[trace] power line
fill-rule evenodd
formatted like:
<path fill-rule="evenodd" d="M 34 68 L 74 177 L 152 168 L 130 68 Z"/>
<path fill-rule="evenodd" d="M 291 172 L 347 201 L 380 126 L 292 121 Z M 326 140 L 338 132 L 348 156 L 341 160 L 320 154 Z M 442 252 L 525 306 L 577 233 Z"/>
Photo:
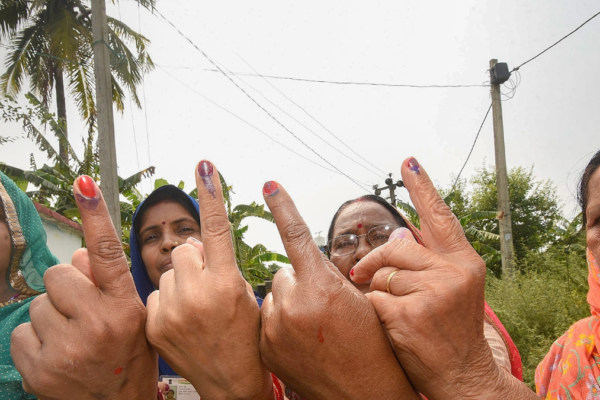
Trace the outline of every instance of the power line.
<path fill-rule="evenodd" d="M 161 70 L 172 78 L 210 103 L 228 113 L 241 121 L 262 134 L 274 142 L 291 152 L 309 162 L 314 164 L 319 167 L 333 173 L 340 174 L 339 172 L 328 168 L 305 157 L 275 139 L 262 130 L 246 120 L 231 111 L 220 105 L 204 95 L 183 82 L 172 75 L 163 68 L 161 66 L 157 65 Z"/>
<path fill-rule="evenodd" d="M 228 75 L 203 51 L 185 35 L 171 22 L 165 17 L 155 7 L 154 11 L 160 16 L 169 24 L 214 66 L 230 81 L 252 101 L 257 106 L 279 125 L 322 160 L 346 177 L 363 190 L 367 190 L 362 186 L 355 180 L 334 165 L 309 146 L 301 139 L 282 123 L 273 115 L 241 87 Z"/>
<path fill-rule="evenodd" d="M 147 103 L 146 99 L 145 86 L 145 78 L 142 82 L 142 90 L 144 103 L 144 107 L 145 125 L 147 145 L 147 149 L 148 163 L 152 166 L 150 151 L 150 142 L 148 126 Z M 141 21 L 140 4 L 138 1 L 138 30 L 140 34 L 142 34 L 141 29 Z"/>
<path fill-rule="evenodd" d="M 379 177 L 379 174 L 361 164 L 356 160 L 351 158 L 328 142 L 307 126 L 273 102 L 258 90 L 246 82 L 242 79 L 238 77 L 238 79 L 260 95 L 267 101 L 282 112 L 300 125 L 320 140 L 329 146 L 334 150 L 351 161 L 364 168 L 368 171 Z"/>
<path fill-rule="evenodd" d="M 231 72 L 232 75 L 246 76 L 251 77 L 259 77 L 267 79 L 287 80 L 311 83 L 333 84 L 338 85 L 374 86 L 385 87 L 421 88 L 463 88 L 486 87 L 486 85 L 477 84 L 471 85 L 444 85 L 434 84 L 428 85 L 406 84 L 383 83 L 373 82 L 342 81 L 328 80 L 324 80 L 304 78 L 272 75 L 268 75 L 257 73 Z M 202 70 L 209 72 L 221 72 L 217 69 L 203 68 Z M 182 67 L 164 66 L 170 68 L 195 69 L 195 67 Z"/>
<path fill-rule="evenodd" d="M 318 124 L 329 133 L 343 145 L 347 148 L 358 157 L 365 162 L 380 172 L 384 175 L 386 174 L 385 172 L 374 165 L 361 156 L 349 146 L 345 143 L 337 136 L 333 132 L 327 128 L 319 121 L 314 117 L 304 108 L 295 102 L 265 78 L 263 78 L 266 82 L 278 92 L 289 101 L 301 110 Z M 245 59 L 238 55 L 241 60 L 258 75 L 262 77 Z"/>
<path fill-rule="evenodd" d="M 451 193 L 453 192 L 460 177 L 472 153 L 477 141 L 483 126 L 487 118 L 492 107 L 491 103 L 488 109 L 480 126 L 472 146 L 470 151 L 456 179 L 450 192 Z"/>
<path fill-rule="evenodd" d="M 598 12 L 588 19 L 575 29 L 550 46 L 544 50 L 528 60 L 513 69 L 514 72 L 526 64 L 532 61 L 540 56 L 570 36 L 600 14 L 600 12 Z"/>

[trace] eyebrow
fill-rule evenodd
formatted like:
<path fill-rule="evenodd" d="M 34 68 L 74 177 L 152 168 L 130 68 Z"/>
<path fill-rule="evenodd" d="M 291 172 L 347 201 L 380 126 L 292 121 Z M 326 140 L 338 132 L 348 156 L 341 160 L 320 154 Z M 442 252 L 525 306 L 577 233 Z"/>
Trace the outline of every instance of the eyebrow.
<path fill-rule="evenodd" d="M 190 217 L 186 216 L 181 218 L 180 218 L 171 222 L 170 225 L 174 225 L 178 224 L 182 222 L 188 221 L 197 223 L 197 221 Z M 139 233 L 140 237 L 146 232 L 160 227 L 160 225 L 153 225 L 142 229 Z"/>

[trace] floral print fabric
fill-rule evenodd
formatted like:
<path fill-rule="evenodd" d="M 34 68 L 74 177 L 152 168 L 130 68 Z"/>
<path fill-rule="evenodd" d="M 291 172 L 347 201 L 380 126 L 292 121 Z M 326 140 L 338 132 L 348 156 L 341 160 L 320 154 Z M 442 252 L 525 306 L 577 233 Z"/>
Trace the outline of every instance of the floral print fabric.
<path fill-rule="evenodd" d="M 553 343 L 550 351 L 536 369 L 535 380 L 537 393 L 540 398 L 550 400 L 587 400 L 600 399 L 600 354 L 598 350 L 599 341 L 598 336 L 600 325 L 600 269 L 594 256 L 588 248 L 587 254 L 588 264 L 588 281 L 589 285 L 588 300 L 591 310 L 592 316 L 581 320 L 572 325 L 566 333 Z"/>

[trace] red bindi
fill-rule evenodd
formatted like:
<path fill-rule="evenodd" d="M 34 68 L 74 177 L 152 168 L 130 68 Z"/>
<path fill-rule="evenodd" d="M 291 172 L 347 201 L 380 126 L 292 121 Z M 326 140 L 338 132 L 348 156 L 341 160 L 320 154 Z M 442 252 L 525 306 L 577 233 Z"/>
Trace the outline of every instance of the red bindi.
<path fill-rule="evenodd" d="M 115 368 L 114 374 L 116 375 L 120 374 L 123 370 L 123 369 L 124 368 L 120 367 L 116 369 Z"/>
<path fill-rule="evenodd" d="M 165 225 L 167 223 L 164 221 L 162 221 L 162 224 Z"/>
<path fill-rule="evenodd" d="M 361 223 L 359 223 L 357 227 L 359 229 L 363 227 L 363 224 Z"/>

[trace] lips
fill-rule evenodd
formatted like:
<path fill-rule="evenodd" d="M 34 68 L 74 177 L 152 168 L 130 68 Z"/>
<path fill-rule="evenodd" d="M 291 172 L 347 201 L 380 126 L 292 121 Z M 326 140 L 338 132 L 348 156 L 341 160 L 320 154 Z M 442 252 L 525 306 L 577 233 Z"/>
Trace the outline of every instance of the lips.
<path fill-rule="evenodd" d="M 160 268 L 161 272 L 163 273 L 173 268 L 171 258 L 167 258 L 161 263 Z"/>

